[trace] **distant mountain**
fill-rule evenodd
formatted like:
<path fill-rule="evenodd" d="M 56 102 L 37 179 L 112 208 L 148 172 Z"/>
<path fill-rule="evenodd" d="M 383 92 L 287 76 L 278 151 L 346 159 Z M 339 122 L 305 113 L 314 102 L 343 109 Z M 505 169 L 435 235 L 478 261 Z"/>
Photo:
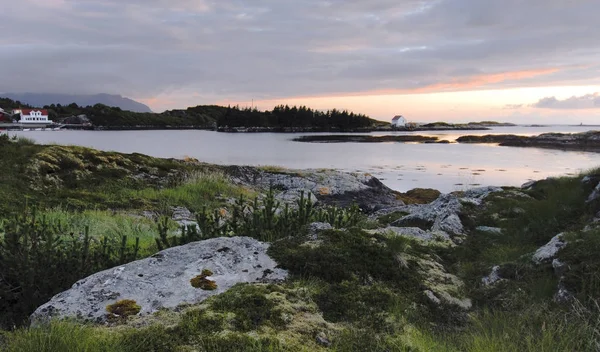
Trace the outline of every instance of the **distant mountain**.
<path fill-rule="evenodd" d="M 0 93 L 0 97 L 4 97 L 36 107 L 42 107 L 46 105 L 56 104 L 67 105 L 74 103 L 83 107 L 88 106 L 92 106 L 98 103 L 113 107 L 118 107 L 124 110 L 135 112 L 152 112 L 150 108 L 146 105 L 125 97 L 118 95 L 103 94 L 87 95 L 51 94 L 53 93 Z"/>

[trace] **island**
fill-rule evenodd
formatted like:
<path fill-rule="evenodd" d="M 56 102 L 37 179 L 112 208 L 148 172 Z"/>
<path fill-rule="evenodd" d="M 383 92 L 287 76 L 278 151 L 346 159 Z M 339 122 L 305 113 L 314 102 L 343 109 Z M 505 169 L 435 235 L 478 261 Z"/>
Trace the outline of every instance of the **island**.
<path fill-rule="evenodd" d="M 600 168 L 576 176 L 541 179 L 519 187 L 488 186 L 445 194 L 427 188 L 397 193 L 371 175 L 330 170 L 293 170 L 284 168 L 210 165 L 194 159 L 162 159 L 143 155 L 100 151 L 82 147 L 34 144 L 30 140 L 0 135 L 0 300 L 0 350 L 19 351 L 102 351 L 458 351 L 529 350 L 594 351 L 600 342 L 598 316 L 600 257 Z"/>
<path fill-rule="evenodd" d="M 315 135 L 301 136 L 293 139 L 293 141 L 301 142 L 322 143 L 342 143 L 346 142 L 363 143 L 373 143 L 396 142 L 406 142 L 429 143 L 450 143 L 449 141 L 443 140 L 439 141 L 438 137 L 431 136 L 409 135 L 389 135 L 383 136 L 361 135 L 338 135 Z"/>
<path fill-rule="evenodd" d="M 459 143 L 474 143 L 497 144 L 501 146 L 526 147 L 531 147 L 566 150 L 575 150 L 596 152 L 600 152 L 600 131 L 593 130 L 585 132 L 569 134 L 561 133 L 546 133 L 535 136 L 527 137 L 529 136 L 507 135 L 502 134 L 478 136 L 469 135 L 459 137 L 456 141 Z"/>

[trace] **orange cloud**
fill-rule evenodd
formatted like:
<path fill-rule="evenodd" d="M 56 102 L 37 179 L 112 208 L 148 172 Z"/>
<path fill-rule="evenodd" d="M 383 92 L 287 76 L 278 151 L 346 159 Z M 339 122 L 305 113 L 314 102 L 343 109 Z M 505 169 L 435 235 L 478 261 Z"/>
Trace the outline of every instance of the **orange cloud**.
<path fill-rule="evenodd" d="M 482 88 L 490 84 L 511 81 L 517 81 L 523 79 L 546 75 L 558 72 L 560 68 L 544 68 L 546 69 L 526 70 L 489 74 L 485 74 L 473 76 L 462 79 L 454 79 L 449 82 L 443 83 L 439 83 L 417 88 L 403 89 L 383 89 L 367 91 L 344 92 L 340 92 L 318 95 L 298 96 L 288 97 L 292 99 L 305 99 L 362 96 L 399 95 L 436 93 L 444 92 L 477 90 L 475 88 Z M 264 101 L 270 101 L 271 99 L 263 100 Z M 273 100 L 282 100 L 280 99 L 272 99 Z"/>

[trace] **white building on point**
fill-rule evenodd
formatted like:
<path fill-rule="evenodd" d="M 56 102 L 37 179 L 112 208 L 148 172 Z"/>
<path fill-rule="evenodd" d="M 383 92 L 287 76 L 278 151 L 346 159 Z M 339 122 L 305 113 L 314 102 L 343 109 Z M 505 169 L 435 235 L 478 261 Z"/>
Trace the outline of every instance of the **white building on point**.
<path fill-rule="evenodd" d="M 13 111 L 13 114 L 20 114 L 20 119 L 18 122 L 22 124 L 52 124 L 53 122 L 48 119 L 48 111 L 41 109 L 19 109 Z"/>
<path fill-rule="evenodd" d="M 392 126 L 395 127 L 405 127 L 407 122 L 405 118 L 401 115 L 397 115 L 399 116 L 395 116 L 392 120 Z"/>

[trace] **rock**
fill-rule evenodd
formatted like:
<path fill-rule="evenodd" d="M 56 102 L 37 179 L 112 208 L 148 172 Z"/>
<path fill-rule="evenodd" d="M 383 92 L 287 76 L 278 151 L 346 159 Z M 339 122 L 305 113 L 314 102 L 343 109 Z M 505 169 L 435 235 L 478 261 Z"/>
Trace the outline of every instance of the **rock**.
<path fill-rule="evenodd" d="M 427 291 L 424 291 L 425 296 L 429 299 L 429 301 L 433 303 L 434 305 L 438 306 L 441 304 L 441 300 L 431 291 L 429 290 L 425 290 Z"/>
<path fill-rule="evenodd" d="M 581 182 L 585 185 L 591 185 L 598 184 L 600 181 L 600 175 L 596 175 L 588 175 L 583 178 Z"/>
<path fill-rule="evenodd" d="M 450 238 L 448 234 L 442 231 L 430 232 L 421 229 L 417 227 L 397 227 L 389 226 L 391 227 L 382 228 L 374 230 L 367 232 L 374 233 L 392 233 L 398 236 L 401 236 L 419 239 L 425 241 L 431 241 L 439 239 L 449 240 Z"/>
<path fill-rule="evenodd" d="M 152 314 L 160 309 L 172 309 L 183 304 L 195 304 L 201 302 L 211 296 L 224 292 L 236 284 L 247 282 L 268 282 L 284 280 L 287 276 L 287 272 L 276 267 L 277 265 L 266 253 L 269 245 L 247 237 L 235 237 L 231 238 L 217 238 L 168 249 L 160 252 L 151 257 L 97 273 L 75 283 L 72 288 L 55 296 L 47 303 L 39 307 L 31 316 L 32 326 L 55 318 L 73 317 L 95 322 L 102 322 L 106 320 L 106 306 L 121 300 L 134 300 L 141 308 L 140 315 Z M 201 274 L 203 270 L 211 270 L 210 279 L 216 283 L 217 288 L 210 291 L 192 287 L 190 280 Z"/>
<path fill-rule="evenodd" d="M 172 212 L 172 219 L 176 222 L 181 226 L 197 226 L 197 223 L 194 216 L 190 210 L 184 207 L 173 207 L 171 208 Z"/>
<path fill-rule="evenodd" d="M 567 303 L 571 301 L 573 299 L 573 295 L 565 288 L 562 282 L 560 282 L 558 286 L 558 290 L 554 296 L 553 298 L 554 302 L 561 304 Z"/>
<path fill-rule="evenodd" d="M 481 279 L 484 286 L 490 286 L 504 279 L 500 276 L 500 266 L 494 266 L 492 269 L 491 273 L 487 276 Z"/>
<path fill-rule="evenodd" d="M 317 334 L 315 339 L 318 344 L 325 347 L 330 347 L 332 343 L 331 342 L 323 332 L 321 332 Z"/>
<path fill-rule="evenodd" d="M 303 170 L 286 170 L 282 172 L 274 173 L 262 171 L 256 168 L 231 166 L 226 168 L 227 172 L 231 175 L 234 182 L 265 188 L 272 187 L 286 191 L 291 190 L 308 190 L 312 192 L 318 201 L 325 204 L 348 207 L 355 203 L 366 212 L 371 212 L 383 208 L 403 205 L 405 204 L 396 198 L 396 193 L 370 174 L 362 173 L 349 173 L 332 170 L 313 169 Z"/>
<path fill-rule="evenodd" d="M 320 222 L 316 222 L 314 223 L 309 224 L 308 229 L 308 236 L 310 241 L 314 241 L 318 240 L 318 234 L 324 231 L 333 229 L 333 227 L 328 223 Z"/>
<path fill-rule="evenodd" d="M 562 262 L 558 259 L 554 259 L 552 262 L 552 266 L 554 269 L 555 275 L 560 278 L 561 277 L 562 277 L 568 268 L 568 266 L 564 263 Z"/>
<path fill-rule="evenodd" d="M 404 209 L 411 214 L 392 223 L 391 226 L 402 227 L 418 227 L 424 229 L 438 230 L 446 232 L 450 234 L 462 234 L 463 227 L 457 214 L 459 213 L 462 208 L 460 201 L 456 196 L 449 194 L 444 194 L 430 204 L 418 205 L 413 205 Z"/>
<path fill-rule="evenodd" d="M 482 187 L 470 189 L 464 192 L 464 193 L 463 197 L 468 198 L 482 199 L 486 198 L 489 194 L 497 192 L 501 192 L 505 191 L 502 188 L 493 186 L 489 186 L 487 187 Z"/>
<path fill-rule="evenodd" d="M 537 183 L 539 181 L 535 180 L 534 180 L 527 182 L 522 185 L 521 188 L 525 190 L 529 190 L 533 188 Z"/>
<path fill-rule="evenodd" d="M 480 226 L 476 228 L 477 231 L 484 232 L 501 235 L 503 232 L 501 228 L 484 226 Z"/>
<path fill-rule="evenodd" d="M 275 198 L 276 201 L 280 202 L 280 206 L 279 211 L 283 211 L 286 204 L 288 205 L 289 209 L 298 209 L 298 201 L 301 197 L 301 193 L 303 193 L 304 199 L 310 199 L 313 205 L 318 201 L 316 196 L 308 189 L 292 189 L 290 190 L 286 190 L 276 195 Z"/>
<path fill-rule="evenodd" d="M 562 233 L 552 238 L 549 243 L 539 248 L 535 253 L 532 258 L 532 259 L 536 264 L 540 264 L 546 262 L 548 262 L 555 257 L 560 250 L 567 244 L 563 239 L 564 234 Z"/>
<path fill-rule="evenodd" d="M 587 200 L 587 203 L 589 203 L 597 200 L 600 199 L 600 184 L 599 182 L 590 195 Z"/>

